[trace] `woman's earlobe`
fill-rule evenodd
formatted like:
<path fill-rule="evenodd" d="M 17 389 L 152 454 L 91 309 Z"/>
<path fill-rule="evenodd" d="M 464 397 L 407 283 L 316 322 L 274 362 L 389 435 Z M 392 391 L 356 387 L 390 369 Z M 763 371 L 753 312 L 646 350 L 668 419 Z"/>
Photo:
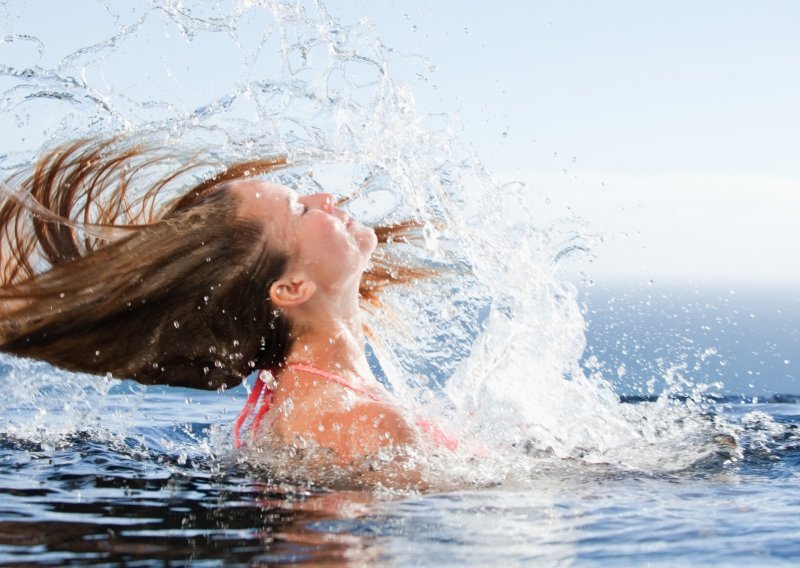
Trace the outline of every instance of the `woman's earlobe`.
<path fill-rule="evenodd" d="M 312 281 L 308 279 L 300 277 L 286 277 L 275 281 L 270 287 L 269 293 L 270 301 L 276 306 L 282 308 L 289 308 L 298 306 L 304 303 L 313 296 L 316 290 L 316 284 Z"/>

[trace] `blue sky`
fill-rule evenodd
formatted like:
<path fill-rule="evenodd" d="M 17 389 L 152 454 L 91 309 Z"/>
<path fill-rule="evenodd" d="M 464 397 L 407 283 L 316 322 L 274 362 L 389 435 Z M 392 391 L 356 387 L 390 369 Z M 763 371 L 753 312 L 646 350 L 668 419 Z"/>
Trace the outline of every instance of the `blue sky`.
<path fill-rule="evenodd" d="M 641 1 L 502 1 L 491 3 L 443 1 L 331 0 L 326 9 L 345 25 L 367 17 L 386 46 L 395 49 L 390 73 L 410 84 L 420 113 L 448 113 L 461 125 L 460 135 L 502 183 L 517 180 L 528 182 L 532 198 L 540 206 L 531 222 L 539 227 L 565 216 L 577 216 L 598 239 L 591 262 L 571 269 L 597 281 L 725 286 L 794 286 L 800 277 L 800 265 L 793 254 L 800 241 L 800 162 L 797 158 L 800 126 L 800 2 L 769 0 L 758 2 L 735 0 L 651 2 Z M 111 16 L 91 0 L 73 4 L 22 3 L 2 3 L 9 21 L 0 20 L 3 30 L 51 30 L 46 43 L 45 65 L 56 55 L 104 38 L 114 28 Z M 122 65 L 90 79 L 102 85 L 107 81 L 127 91 L 174 88 L 168 96 L 190 102 L 193 93 L 203 101 L 218 96 L 210 80 L 227 89 L 245 70 L 235 67 L 215 69 L 201 90 L 193 91 L 181 68 L 173 66 L 174 85 L 158 72 L 142 81 Z M 34 45 L 22 43 L 4 45 L 0 55 L 36 61 Z M 171 42 L 170 59 L 190 58 L 203 40 L 192 43 Z M 144 44 L 127 55 L 159 65 L 160 58 Z M 68 34 L 56 26 L 78 7 L 93 16 L 76 18 Z M 204 3 L 210 14 L 232 3 Z M 165 34 L 155 18 L 150 33 Z M 116 11 L 127 13 L 124 3 L 110 3 Z M 49 19 L 40 18 L 46 4 Z M 32 52 L 21 57 L 14 49 Z"/>
<path fill-rule="evenodd" d="M 463 126 L 463 135 L 501 182 L 520 179 L 552 201 L 538 222 L 573 213 L 586 221 L 590 230 L 603 236 L 591 265 L 584 268 L 594 280 L 610 282 L 625 281 L 733 286 L 786 286 L 798 281 L 800 268 L 792 251 L 800 244 L 800 162 L 797 158 L 800 131 L 800 2 L 723 1 L 665 2 L 618 1 L 472 2 L 366 2 L 330 3 L 329 11 L 345 23 L 366 15 L 386 44 L 408 57 L 409 69 L 420 67 L 415 55 L 422 55 L 435 69 L 424 81 L 411 79 L 420 111 L 456 113 Z"/>

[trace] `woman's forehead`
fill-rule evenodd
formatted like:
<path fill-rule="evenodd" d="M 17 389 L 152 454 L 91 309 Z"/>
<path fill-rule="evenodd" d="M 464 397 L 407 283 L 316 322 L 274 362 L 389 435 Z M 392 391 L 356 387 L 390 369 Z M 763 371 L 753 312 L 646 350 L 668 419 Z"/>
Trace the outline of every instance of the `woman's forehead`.
<path fill-rule="evenodd" d="M 281 216 L 286 214 L 293 203 L 297 198 L 296 192 L 289 188 L 272 182 L 257 180 L 247 180 L 232 183 L 229 190 L 239 201 L 239 215 L 248 218 L 259 218 Z"/>
<path fill-rule="evenodd" d="M 239 198 L 244 202 L 254 206 L 266 202 L 273 206 L 275 202 L 289 202 L 297 197 L 296 192 L 285 186 L 272 182 L 260 180 L 242 180 L 230 184 L 230 190 Z"/>

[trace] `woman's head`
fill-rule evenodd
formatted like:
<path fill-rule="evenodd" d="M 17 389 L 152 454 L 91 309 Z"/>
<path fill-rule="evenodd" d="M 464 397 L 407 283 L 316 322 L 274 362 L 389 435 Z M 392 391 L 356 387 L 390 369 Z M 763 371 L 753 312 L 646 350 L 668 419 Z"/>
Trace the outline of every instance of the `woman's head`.
<path fill-rule="evenodd" d="M 421 272 L 397 270 L 379 257 L 365 278 L 361 276 L 377 243 L 374 231 L 348 218 L 326 194 L 299 196 L 289 188 L 251 178 L 286 165 L 284 159 L 272 158 L 235 164 L 194 186 L 171 204 L 164 197 L 203 164 L 190 159 L 177 166 L 162 154 L 118 141 L 81 142 L 54 150 L 40 159 L 33 169 L 8 181 L 15 193 L 0 208 L 0 275 L 0 350 L 46 360 L 72 370 L 111 374 L 144 382 L 207 388 L 237 385 L 252 369 L 283 365 L 292 341 L 292 324 L 286 314 L 294 275 L 302 272 L 318 293 L 357 289 L 360 281 L 362 298 L 375 302 L 375 293 L 389 281 L 409 281 Z M 413 227 L 412 223 L 378 231 L 385 242 Z M 162 171 L 161 177 L 153 177 L 153 169 Z"/>
<path fill-rule="evenodd" d="M 272 283 L 268 292 L 273 302 L 281 308 L 294 307 L 316 293 L 333 296 L 358 292 L 361 276 L 367 266 L 377 244 L 377 238 L 373 229 L 363 225 L 338 208 L 332 195 L 324 193 L 301 196 L 288 187 L 260 180 L 249 180 L 230 184 L 230 193 L 238 199 L 242 217 L 247 220 L 263 224 L 265 243 L 286 256 L 287 266 L 280 278 Z M 301 283 L 307 287 L 299 290 Z"/>

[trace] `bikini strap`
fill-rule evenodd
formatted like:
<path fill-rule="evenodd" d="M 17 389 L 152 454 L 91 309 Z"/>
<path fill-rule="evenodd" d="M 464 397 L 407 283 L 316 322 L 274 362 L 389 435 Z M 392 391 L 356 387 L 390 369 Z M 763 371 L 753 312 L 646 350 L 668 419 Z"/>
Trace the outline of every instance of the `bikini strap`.
<path fill-rule="evenodd" d="M 242 444 L 240 437 L 241 429 L 256 407 L 261 403 L 256 412 L 253 421 L 252 429 L 254 437 L 264 416 L 269 410 L 274 398 L 273 378 L 275 370 L 260 370 L 243 409 L 234 426 L 234 440 L 236 448 L 241 448 Z M 290 370 L 304 372 L 322 377 L 374 401 L 381 401 L 380 397 L 358 386 L 352 384 L 344 378 L 336 374 L 303 364 L 290 364 L 283 368 Z M 459 439 L 441 429 L 434 421 L 419 419 L 415 423 L 432 438 L 435 443 L 452 451 L 456 451 L 459 446 Z"/>
<path fill-rule="evenodd" d="M 374 401 L 381 401 L 380 397 L 358 385 L 354 385 L 339 375 L 314 367 L 302 364 L 290 364 L 285 367 L 290 370 L 304 372 L 322 377 L 328 380 L 336 383 L 352 391 L 357 394 L 361 395 Z"/>
<path fill-rule="evenodd" d="M 234 442 L 236 448 L 241 448 L 242 444 L 240 433 L 242 427 L 253 411 L 264 394 L 262 403 L 255 415 L 253 422 L 253 430 L 254 436 L 264 416 L 269 409 L 274 397 L 274 389 L 269 386 L 267 382 L 272 376 L 272 372 L 265 370 L 260 370 L 246 402 L 234 426 Z"/>
<path fill-rule="evenodd" d="M 239 416 L 234 425 L 234 442 L 236 448 L 241 448 L 243 444 L 240 435 L 241 429 L 256 409 L 253 419 L 252 429 L 254 437 L 262 420 L 270 408 L 274 398 L 274 388 L 270 386 L 274 375 L 273 370 L 260 370 L 246 402 Z M 304 372 L 325 378 L 373 401 L 381 401 L 380 397 L 356 385 L 352 384 L 344 378 L 336 374 L 303 364 L 288 364 L 284 368 L 290 370 Z"/>
<path fill-rule="evenodd" d="M 341 385 L 354 392 L 375 401 L 381 401 L 380 397 L 358 386 L 352 384 L 343 377 L 327 371 L 306 365 L 300 364 L 290 364 L 285 367 L 291 370 L 304 372 L 322 377 L 326 379 Z M 423 419 L 417 419 L 416 423 L 424 432 L 428 434 L 437 445 L 444 447 L 453 452 L 457 450 L 460 444 L 459 439 L 440 428 L 434 421 Z"/>

